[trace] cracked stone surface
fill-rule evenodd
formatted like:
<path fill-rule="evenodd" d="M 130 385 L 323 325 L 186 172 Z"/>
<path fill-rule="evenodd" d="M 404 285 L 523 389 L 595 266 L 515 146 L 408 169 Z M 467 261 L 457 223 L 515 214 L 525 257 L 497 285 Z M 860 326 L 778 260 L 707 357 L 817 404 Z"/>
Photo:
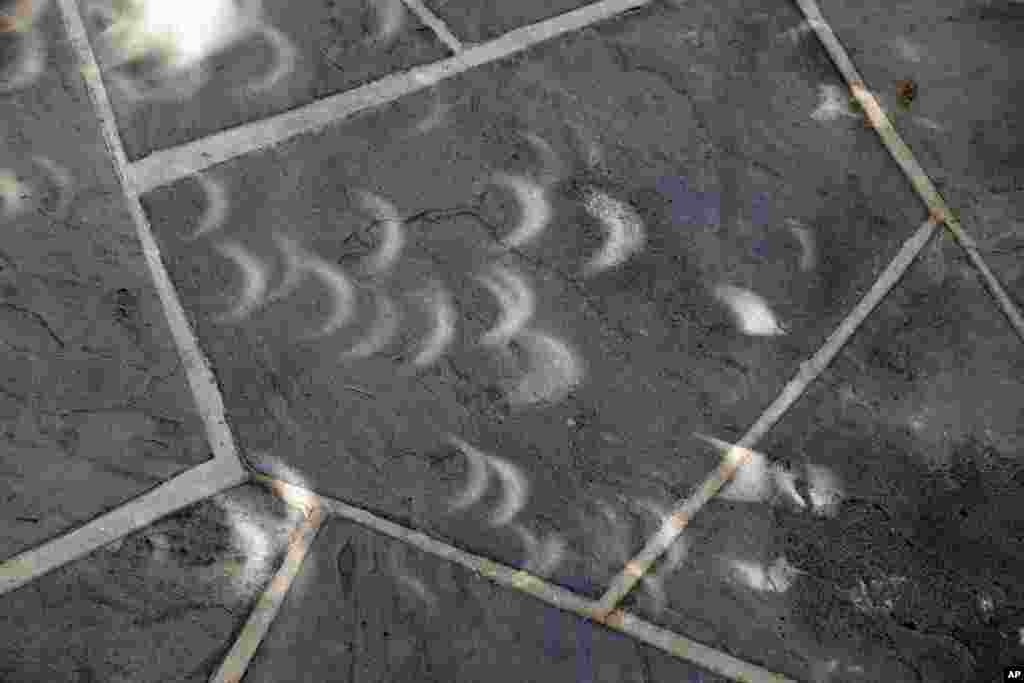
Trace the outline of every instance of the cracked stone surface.
<path fill-rule="evenodd" d="M 120 682 L 207 681 L 217 667 L 284 554 L 289 533 L 297 521 L 297 514 L 260 487 L 243 486 L 178 512 L 0 598 L 0 676 L 2 680 L 29 683 L 49 681 L 99 681 Z"/>
<path fill-rule="evenodd" d="M 207 49 L 208 57 L 195 67 L 166 78 L 156 76 L 152 65 L 128 65 L 103 73 L 114 108 L 127 155 L 131 161 L 157 150 L 194 140 L 240 124 L 278 114 L 332 94 L 357 87 L 387 74 L 447 57 L 445 46 L 409 10 L 404 12 L 394 35 L 385 40 L 377 38 L 382 26 L 376 7 L 391 4 L 386 0 L 323 0 L 298 5 L 281 0 L 262 3 L 264 22 L 282 33 L 296 52 L 292 69 L 274 85 L 253 93 L 241 92 L 238 87 L 259 82 L 274 69 L 274 53 L 268 40 L 257 32 L 241 32 L 222 49 Z M 109 22 L 97 16 L 86 24 L 102 70 L 105 64 L 98 37 Z M 226 0 L 216 0 L 194 10 L 197 18 L 235 3 Z M 113 79 L 117 75 L 132 77 L 130 89 L 123 88 Z M 228 25 L 243 26 L 242 20 L 226 19 Z M 247 9 L 258 3 L 238 3 Z M 199 73 L 205 73 L 205 80 L 197 81 Z"/>
<path fill-rule="evenodd" d="M 926 214 L 898 167 L 849 101 L 841 78 L 793 4 L 662 2 L 468 73 L 329 129 L 211 169 L 206 177 L 226 190 L 227 217 L 200 239 L 188 239 L 210 207 L 202 183 L 186 178 L 143 199 L 168 268 L 224 393 L 230 423 L 249 464 L 595 598 L 657 527 L 658 516 L 715 467 L 721 455 L 693 433 L 735 441 L 860 298 Z M 653 623 L 802 681 L 985 681 L 1024 659 L 1021 524 L 1021 346 L 954 241 L 940 233 L 829 369 L 757 447 L 764 455 L 692 521 L 682 540 L 624 602 Z M 37 22 L 47 66 L 32 86 L 0 97 L 4 134 L 0 185 L 0 550 L 3 559 L 55 537 L 209 457 L 210 453 L 88 100 L 52 7 Z M 245 680 L 292 680 L 314 658 L 358 680 L 482 680 L 514 672 L 514 680 L 711 681 L 712 675 L 348 523 L 332 519 L 321 532 Z M 178 513 L 0 598 L 0 680 L 201 681 L 216 668 L 279 559 L 296 514 L 250 486 Z M 822 8 L 866 80 L 1018 304 L 1022 298 L 1019 103 L 1019 5 L 1001 0 L 863 5 L 822 0 Z M 354 1 L 296 7 L 267 2 L 267 21 L 297 43 L 297 67 L 270 91 L 241 98 L 233 89 L 264 75 L 271 60 L 267 39 L 248 35 L 203 63 L 209 82 L 175 80 L 176 99 L 130 103 L 105 75 L 130 159 L 275 113 L 447 54 L 410 13 L 389 41 L 366 41 L 384 16 Z M 427 2 L 461 38 L 476 43 L 578 4 Z M 499 349 L 479 343 L 505 308 L 481 276 L 521 273 L 535 308 L 525 331 Z M 589 271 L 612 226 L 593 207 L 634 212 L 646 235 L 634 254 L 607 271 Z M 375 356 L 345 360 L 339 354 L 366 338 L 385 294 L 400 312 L 398 331 Z M 393 203 L 404 220 L 404 244 L 393 266 L 381 250 L 389 223 L 369 216 L 361 190 Z M 414 366 L 444 294 L 454 306 L 455 336 L 436 361 Z M 527 201 L 543 181 L 550 204 L 547 229 L 523 246 L 501 250 L 515 225 L 545 212 Z M 536 331 L 565 342 L 574 354 L 531 374 L 544 348 Z M 320 339 L 315 332 L 348 297 L 356 316 Z M 0 33 L 0 80 L 27 37 Z M 537 405 L 525 400 L 557 387 L 576 370 L 579 383 Z M 291 284 L 282 244 L 293 244 L 301 276 Z M 484 458 L 466 458 L 450 435 L 482 450 Z M 247 307 L 286 284 L 279 301 Z M 555 164 L 524 132 L 548 141 Z M 772 313 L 739 296 L 754 291 Z"/>
<path fill-rule="evenodd" d="M 7 521 L 0 528 L 0 556 L 6 558 L 70 529 L 209 457 L 209 450 L 156 295 L 93 112 L 81 81 L 66 67 L 47 70 L 33 88 L 2 96 L 0 107 L 6 126 L 1 165 L 15 176 L 25 196 L 18 212 L 0 216 L 4 237 L 0 250 L 0 516 Z M 38 24 L 53 64 L 72 64 L 56 14 L 47 11 Z"/>
<path fill-rule="evenodd" d="M 497 585 L 461 567 L 440 560 L 349 523 L 332 520 L 320 532 L 274 624 L 251 663 L 245 680 L 257 683 L 282 680 L 321 681 L 326 672 L 350 682 L 425 680 L 463 682 L 486 680 L 535 682 L 557 680 L 652 683 L 672 681 L 714 683 L 727 680 L 671 657 L 660 651 Z"/>

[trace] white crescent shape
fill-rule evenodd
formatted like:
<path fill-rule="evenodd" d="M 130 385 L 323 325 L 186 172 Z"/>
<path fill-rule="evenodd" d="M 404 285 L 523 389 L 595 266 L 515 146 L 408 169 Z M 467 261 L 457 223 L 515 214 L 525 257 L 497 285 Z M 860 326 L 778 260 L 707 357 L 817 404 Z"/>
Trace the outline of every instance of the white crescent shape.
<path fill-rule="evenodd" d="M 438 282 L 431 291 L 423 292 L 418 296 L 430 307 L 434 317 L 434 327 L 422 345 L 421 350 L 413 360 L 413 364 L 420 367 L 432 364 L 442 355 L 444 351 L 454 338 L 456 321 L 456 311 L 447 293 Z"/>
<path fill-rule="evenodd" d="M 523 276 L 509 268 L 502 266 L 495 266 L 491 275 L 480 276 L 476 279 L 497 299 L 501 308 L 501 315 L 495 326 L 481 337 L 481 344 L 489 346 L 502 346 L 522 331 L 534 314 L 535 308 L 535 299 L 533 290 L 527 285 Z"/>
<path fill-rule="evenodd" d="M 267 266 L 257 259 L 250 251 L 246 249 L 238 242 L 231 241 L 219 244 L 214 247 L 220 254 L 237 265 L 243 274 L 244 282 L 241 293 L 236 304 L 230 311 L 215 318 L 216 322 L 224 322 L 235 323 L 245 319 L 255 311 L 263 302 L 267 284 Z"/>
<path fill-rule="evenodd" d="M 349 323 L 353 315 L 356 304 L 356 296 L 354 286 L 341 269 L 315 256 L 311 256 L 305 266 L 311 275 L 318 277 L 332 295 L 333 309 L 319 331 L 305 338 L 319 338 L 331 335 Z"/>
<path fill-rule="evenodd" d="M 538 176 L 540 183 L 546 187 L 556 184 L 564 178 L 565 172 L 565 166 L 548 141 L 536 133 L 528 131 L 519 131 L 519 134 L 533 146 L 541 160 L 543 169 Z"/>
<path fill-rule="evenodd" d="M 44 72 L 47 52 L 45 43 L 37 29 L 34 28 L 24 33 L 23 43 L 14 70 L 10 77 L 0 82 L 0 93 L 12 92 L 29 86 L 36 82 Z"/>
<path fill-rule="evenodd" d="M 638 213 L 627 204 L 613 198 L 602 191 L 590 190 L 585 197 L 585 208 L 590 215 L 601 222 L 606 229 L 607 237 L 603 247 L 585 266 L 584 273 L 590 275 L 618 266 L 644 247 L 645 233 L 643 222 Z"/>
<path fill-rule="evenodd" d="M 466 456 L 469 466 L 469 474 L 466 487 L 462 494 L 452 501 L 449 506 L 449 512 L 461 510 L 475 503 L 483 496 L 489 481 L 490 471 L 485 454 L 455 436 L 450 435 L 447 440 Z"/>
<path fill-rule="evenodd" d="M 294 71 L 298 58 L 297 50 L 291 39 L 278 29 L 263 21 L 259 21 L 257 30 L 268 42 L 274 55 L 273 67 L 265 77 L 253 84 L 246 85 L 243 89 L 247 95 L 257 94 L 269 90 Z"/>
<path fill-rule="evenodd" d="M 400 319 L 400 315 L 392 299 L 385 294 L 379 292 L 377 296 L 379 314 L 366 337 L 350 349 L 342 354 L 342 359 L 365 358 L 377 353 L 396 333 Z"/>
<path fill-rule="evenodd" d="M 730 310 L 738 328 L 744 334 L 752 336 L 777 336 L 786 334 L 787 330 L 780 324 L 766 302 L 757 294 L 749 290 L 729 285 L 720 285 L 715 287 L 714 292 L 715 298 Z"/>
<path fill-rule="evenodd" d="M 362 190 L 356 190 L 355 193 L 364 210 L 372 215 L 382 228 L 384 235 L 382 242 L 376 252 L 367 259 L 365 268 L 369 274 L 374 275 L 379 274 L 392 268 L 398 259 L 405 244 L 404 225 L 394 205 L 376 194 Z"/>
<path fill-rule="evenodd" d="M 497 171 L 492 177 L 492 183 L 506 188 L 512 192 L 521 208 L 522 216 L 517 226 L 501 241 L 500 246 L 507 249 L 520 247 L 538 237 L 548 225 L 552 216 L 552 209 L 544 187 L 526 177 Z"/>
<path fill-rule="evenodd" d="M 510 462 L 496 456 L 486 456 L 489 463 L 503 483 L 503 496 L 502 503 L 491 518 L 490 522 L 492 526 L 503 526 L 512 520 L 521 510 L 525 505 L 528 494 L 528 484 L 522 472 Z"/>
<path fill-rule="evenodd" d="M 517 404 L 528 404 L 540 402 L 556 402 L 562 399 L 577 385 L 582 381 L 583 371 L 581 361 L 566 343 L 548 334 L 534 331 L 524 331 L 515 339 L 527 352 L 532 362 L 530 368 L 509 396 L 511 402 Z"/>
<path fill-rule="evenodd" d="M 71 200 L 71 191 L 72 179 L 68 170 L 51 159 L 41 156 L 34 156 L 33 159 L 37 165 L 41 166 L 49 175 L 57 190 L 58 201 L 53 213 L 58 217 L 65 216 Z"/>
<path fill-rule="evenodd" d="M 552 534 L 546 538 L 542 546 L 535 535 L 520 524 L 516 524 L 512 527 L 520 537 L 523 543 L 527 560 L 524 566 L 525 571 L 540 576 L 547 576 L 551 574 L 561 561 L 565 553 L 567 546 L 563 538 L 556 534 Z"/>
<path fill-rule="evenodd" d="M 213 178 L 206 174 L 198 174 L 194 177 L 205 193 L 207 207 L 196 230 L 185 239 L 192 240 L 209 233 L 219 228 L 224 224 L 230 208 L 225 188 L 222 182 Z"/>

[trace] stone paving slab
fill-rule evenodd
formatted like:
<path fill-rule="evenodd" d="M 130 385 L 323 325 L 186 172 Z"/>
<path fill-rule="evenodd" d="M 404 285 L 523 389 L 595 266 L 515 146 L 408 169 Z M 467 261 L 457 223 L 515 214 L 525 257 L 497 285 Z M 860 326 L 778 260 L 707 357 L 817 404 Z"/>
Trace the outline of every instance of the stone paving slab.
<path fill-rule="evenodd" d="M 933 261 L 918 261 L 818 384 L 765 441 L 766 452 L 795 463 L 810 459 L 830 468 L 844 492 L 844 500 L 830 520 L 813 521 L 786 514 L 777 520 L 776 538 L 779 549 L 809 574 L 794 585 L 797 618 L 820 624 L 823 611 L 834 611 L 822 638 L 838 640 L 846 635 L 838 624 L 862 622 L 875 639 L 898 638 L 909 651 L 917 651 L 924 680 L 997 680 L 1003 669 L 1023 657 L 1024 598 L 1017 579 L 1024 565 L 1024 515 L 1018 503 L 1024 478 L 1021 462 L 1024 418 L 1021 354 L 1014 333 L 994 306 L 981 303 L 986 292 L 960 258 L 939 271 Z"/>
<path fill-rule="evenodd" d="M 476 2 L 469 0 L 426 0 L 425 4 L 441 18 L 460 39 L 467 42 L 477 43 L 492 39 L 517 28 L 543 20 L 584 6 L 589 3 L 578 0 L 529 0 L 512 5 L 491 0 Z"/>
<path fill-rule="evenodd" d="M 347 90 L 387 74 L 448 56 L 445 46 L 415 15 L 389 0 L 330 0 L 298 4 L 282 1 L 264 2 L 262 15 L 256 13 L 251 2 L 239 3 L 218 0 L 192 12 L 193 20 L 174 19 L 187 35 L 185 45 L 196 45 L 192 54 L 206 56 L 202 61 L 165 77 L 154 72 L 154 64 L 116 65 L 116 55 L 106 59 L 107 47 L 99 35 L 111 21 L 96 13 L 86 23 L 90 40 L 98 57 L 129 160 L 135 160 L 156 150 L 191 141 L 218 131 L 297 107 L 334 93 Z M 276 72 L 273 42 L 261 32 L 264 25 L 279 33 L 287 52 L 295 54 L 281 77 L 264 88 L 265 79 Z M 208 15 L 219 17 L 213 21 L 226 27 L 222 46 L 199 38 L 204 35 L 221 35 L 203 27 Z M 397 5 L 393 28 L 385 27 L 378 15 L 377 6 L 387 7 Z M 143 35 L 139 30 L 129 28 L 128 35 Z M 153 23 L 157 26 L 159 9 L 154 9 Z M 235 18 L 233 6 L 245 8 Z M 244 17 L 262 16 L 262 23 Z M 384 28 L 394 35 L 379 36 Z M 258 87 L 258 91 L 245 91 L 246 86 Z M 90 3 L 82 1 L 83 14 Z"/>
<path fill-rule="evenodd" d="M 0 506 L 5 523 L 0 530 L 0 557 L 6 558 L 72 528 L 209 457 L 209 450 L 164 318 L 90 104 L 73 65 L 56 12 L 45 11 L 36 24 L 48 67 L 32 85 L 0 96 L 0 115 L 7 125 L 0 165 L 8 180 L 0 221 L 5 236 L 0 249 L 0 450 Z"/>
<path fill-rule="evenodd" d="M 720 455 L 693 437 L 694 431 L 731 440 L 752 422 L 863 294 L 924 215 L 919 202 L 870 129 L 854 118 L 818 119 L 820 82 L 838 79 L 823 54 L 801 61 L 775 36 L 800 23 L 798 12 L 728 4 L 631 15 L 450 80 L 451 107 L 420 134 L 389 140 L 391 130 L 410 127 L 401 104 L 361 116 L 347 124 L 212 169 L 207 176 L 223 186 L 231 208 L 222 224 L 199 239 L 190 239 L 207 208 L 201 183 L 189 178 L 144 198 L 173 279 L 215 367 L 239 441 L 249 461 L 261 469 L 280 457 L 293 472 L 281 476 L 511 565 L 544 564 L 524 553 L 523 531 L 567 544 L 547 569 L 559 584 L 584 576 L 593 598 L 656 528 L 657 514 L 642 509 L 645 500 L 664 510 L 713 469 Z M 472 278 L 498 263 L 524 273 L 537 296 L 533 326 L 568 341 L 586 367 L 582 384 L 547 407 L 515 405 L 515 385 L 523 375 L 522 358 L 481 348 L 476 342 L 500 313 L 486 289 Z M 257 259 L 248 271 L 274 291 L 286 268 L 274 230 L 295 239 L 324 273 L 355 278 L 356 322 L 325 339 L 300 341 L 332 311 L 328 290 L 313 279 L 291 291 L 287 301 L 260 308 L 233 326 L 214 321 L 231 310 L 245 284 L 228 254 Z M 770 623 L 754 623 L 728 583 L 716 573 L 706 590 L 683 597 L 690 615 L 706 604 L 720 605 L 732 625 L 705 632 L 733 653 L 785 673 L 808 674 L 822 653 L 811 641 L 788 645 Z M 584 207 L 597 190 L 634 207 L 647 229 L 645 248 L 619 267 L 588 277 L 587 260 L 602 244 L 602 226 Z M 472 473 L 448 433 L 520 469 L 529 500 L 507 527 L 496 485 L 466 510 L 450 509 Z M 495 172 L 535 179 L 560 167 L 564 173 L 548 187 L 552 221 L 536 242 L 496 257 L 497 242 L 527 213 L 494 178 Z M 415 293 L 436 278 L 449 293 L 459 314 L 455 342 L 436 363 L 420 370 L 410 366 L 432 324 Z M 753 290 L 767 300 L 791 332 L 781 336 L 744 336 L 712 292 L 722 281 Z M 382 232 L 360 207 L 360 189 L 387 198 L 405 219 L 407 243 L 397 264 L 383 278 L 365 277 Z M 377 357 L 340 364 L 338 354 L 362 339 L 371 325 L 376 290 L 389 293 L 403 311 L 401 331 Z M 771 557 L 770 519 L 763 518 L 732 548 L 752 562 Z M 536 133 L 549 141 L 559 162 L 545 164 L 546 151 L 516 130 Z M 879 672 L 897 681 L 910 674 L 900 663 L 880 661 Z M 806 244 L 785 220 L 793 219 L 815 237 Z"/>
<path fill-rule="evenodd" d="M 348 522 L 330 521 L 321 530 L 270 631 L 249 666 L 245 679 L 247 683 L 270 681 L 322 681 L 326 677 L 358 683 L 365 681 L 572 681 L 713 683 L 725 679 L 669 656 L 663 652 L 499 586 L 459 566 L 448 563 Z"/>
<path fill-rule="evenodd" d="M 0 597 L 0 680 L 22 683 L 66 682 L 153 683 L 165 681 L 196 682 L 209 680 L 282 557 L 298 515 L 260 487 L 247 486 L 236 488 L 175 514 L 22 587 Z"/>

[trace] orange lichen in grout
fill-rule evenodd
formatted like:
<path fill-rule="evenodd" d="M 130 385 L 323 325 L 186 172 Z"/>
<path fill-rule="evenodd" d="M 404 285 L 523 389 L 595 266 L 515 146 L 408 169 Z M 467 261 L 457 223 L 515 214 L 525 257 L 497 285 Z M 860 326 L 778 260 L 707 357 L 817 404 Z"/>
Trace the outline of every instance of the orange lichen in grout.
<path fill-rule="evenodd" d="M 0 33 L 18 32 L 21 28 L 21 24 L 32 17 L 32 0 L 17 0 L 15 5 L 13 14 L 5 15 L 0 15 Z"/>

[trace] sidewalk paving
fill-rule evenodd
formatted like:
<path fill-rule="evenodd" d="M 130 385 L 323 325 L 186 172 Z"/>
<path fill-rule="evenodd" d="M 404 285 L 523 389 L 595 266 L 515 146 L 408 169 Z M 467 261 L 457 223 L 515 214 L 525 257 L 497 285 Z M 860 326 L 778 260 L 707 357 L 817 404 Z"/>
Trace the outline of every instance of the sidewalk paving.
<path fill-rule="evenodd" d="M 596 600 L 677 503 L 718 464 L 722 453 L 701 435 L 736 442 L 863 296 L 927 214 L 897 165 L 849 99 L 845 85 L 795 5 L 658 2 L 477 67 L 365 112 L 147 190 L 140 200 L 179 300 L 214 373 L 239 456 L 252 468 Z M 1024 657 L 1020 488 L 1022 364 L 1020 342 L 957 245 L 942 230 L 802 400 L 756 446 L 760 454 L 688 526 L 666 557 L 622 605 L 636 616 L 755 665 L 800 681 L 989 681 Z M 4 434 L 0 455 L 12 523 L 0 531 L 1 557 L 14 558 L 202 462 L 215 463 L 181 362 L 55 5 L 37 17 L 48 66 L 36 82 L 1 100 L 14 187 L 35 191 L 4 224 L 12 237 L 1 246 Z M 243 680 L 608 680 L 727 680 L 695 664 L 569 614 L 359 524 L 332 517 L 320 528 Z M 299 514 L 248 483 L 181 510 L 0 597 L 0 680 L 212 680 L 259 596 L 265 604 Z M 992 24 L 1018 16 L 995 1 L 869 10 L 821 6 L 867 82 L 1018 303 L 1024 276 L 1014 251 L 1023 237 L 1013 58 L 1020 49 Z M 129 103 L 107 70 L 105 80 L 129 164 L 183 142 L 201 164 L 205 137 L 338 93 L 575 7 L 427 2 L 398 14 L 352 6 L 266 7 L 266 21 L 207 63 L 210 81 L 169 101 Z M 277 30 L 299 55 L 281 81 L 243 99 L 230 89 L 266 73 Z"/>

